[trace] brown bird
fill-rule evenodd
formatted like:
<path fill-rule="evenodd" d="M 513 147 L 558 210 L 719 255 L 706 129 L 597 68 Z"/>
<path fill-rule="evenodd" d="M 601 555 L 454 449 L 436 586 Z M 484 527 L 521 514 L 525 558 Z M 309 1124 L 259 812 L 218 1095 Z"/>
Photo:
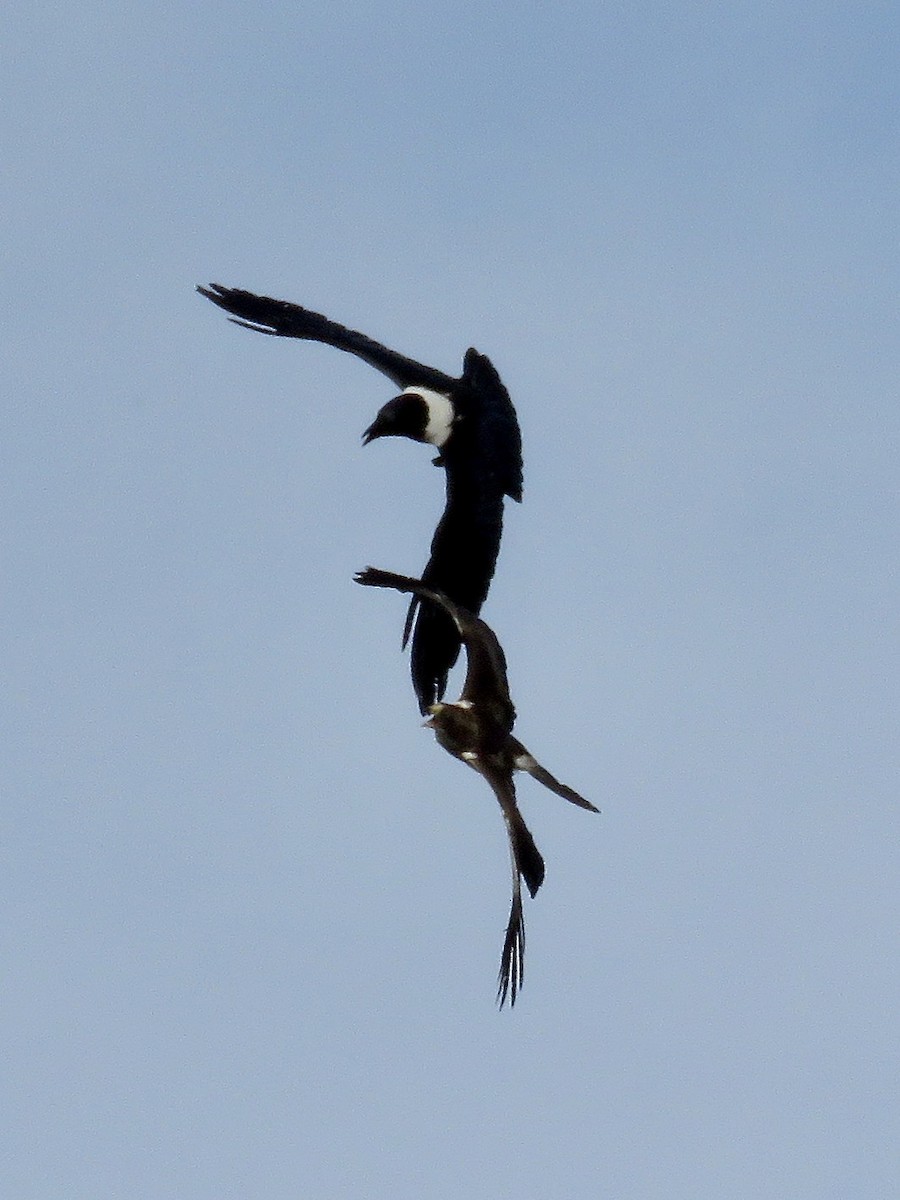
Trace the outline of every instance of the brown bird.
<path fill-rule="evenodd" d="M 545 864 L 518 808 L 513 777 L 515 771 L 524 771 L 565 800 L 595 813 L 599 809 L 549 773 L 512 734 L 516 713 L 509 693 L 505 655 L 493 631 L 485 622 L 420 580 L 369 567 L 355 576 L 355 581 L 366 586 L 391 588 L 438 604 L 454 622 L 466 651 L 467 669 L 463 689 L 458 701 L 431 703 L 426 726 L 433 728 L 437 742 L 445 749 L 485 777 L 499 801 L 508 831 L 512 869 L 512 902 L 501 959 L 497 999 L 501 1008 L 508 997 L 514 1005 L 524 977 L 524 920 L 520 879 L 524 880 L 533 898 L 544 880 Z"/>

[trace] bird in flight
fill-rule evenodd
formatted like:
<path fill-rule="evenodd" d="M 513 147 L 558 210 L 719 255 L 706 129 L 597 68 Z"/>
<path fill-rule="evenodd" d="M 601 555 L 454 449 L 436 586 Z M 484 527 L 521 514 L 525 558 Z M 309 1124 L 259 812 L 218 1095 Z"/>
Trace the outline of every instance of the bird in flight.
<path fill-rule="evenodd" d="M 512 871 L 512 902 L 501 958 L 497 998 L 501 1009 L 507 999 L 514 1005 L 524 977 L 524 921 L 521 886 L 523 878 L 533 899 L 542 883 L 545 871 L 544 862 L 518 808 L 513 778 L 515 770 L 526 772 L 556 794 L 583 809 L 599 812 L 593 804 L 552 776 L 512 734 L 516 713 L 509 693 L 505 656 L 495 635 L 488 625 L 437 589 L 415 579 L 370 567 L 356 574 L 355 582 L 367 586 L 395 589 L 439 606 L 451 619 L 466 650 L 467 669 L 462 693 L 456 702 L 434 702 L 428 707 L 429 719 L 424 723 L 434 731 L 437 742 L 449 752 L 486 778 L 500 803 L 508 832 Z"/>
<path fill-rule="evenodd" d="M 359 333 L 298 305 L 211 283 L 196 290 L 231 315 L 234 323 L 265 334 L 322 342 L 355 355 L 388 377 L 402 392 L 383 406 L 363 435 L 363 445 L 385 436 L 401 436 L 436 447 L 435 463 L 446 468 L 446 504 L 432 540 L 430 556 L 422 574 L 422 581 L 476 615 L 485 601 L 495 569 L 501 541 L 504 497 L 522 499 L 521 437 L 514 406 L 490 359 L 470 348 L 465 354 L 462 375 L 458 379 L 408 358 Z M 444 696 L 448 673 L 459 655 L 460 637 L 455 623 L 442 607 L 421 594 L 412 595 L 402 640 L 404 649 L 411 635 L 411 676 L 421 713 Z"/>

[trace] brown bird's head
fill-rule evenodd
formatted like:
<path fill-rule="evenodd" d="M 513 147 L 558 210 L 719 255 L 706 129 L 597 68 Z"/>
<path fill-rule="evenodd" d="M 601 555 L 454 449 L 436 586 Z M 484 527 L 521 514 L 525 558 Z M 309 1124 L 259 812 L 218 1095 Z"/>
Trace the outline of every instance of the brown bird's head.
<path fill-rule="evenodd" d="M 423 724 L 433 730 L 437 741 L 445 750 L 458 757 L 467 759 L 483 750 L 484 734 L 478 713 L 468 701 L 452 703 L 443 702 L 430 705 L 427 711 L 430 715 Z"/>

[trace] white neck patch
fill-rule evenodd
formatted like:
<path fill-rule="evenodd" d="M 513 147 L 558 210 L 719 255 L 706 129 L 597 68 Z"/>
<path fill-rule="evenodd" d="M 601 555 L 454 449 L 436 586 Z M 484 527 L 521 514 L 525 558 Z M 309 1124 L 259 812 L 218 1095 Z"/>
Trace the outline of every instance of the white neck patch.
<path fill-rule="evenodd" d="M 428 417 L 423 437 L 424 441 L 433 445 L 439 449 L 443 447 L 450 435 L 455 417 L 455 410 L 449 397 L 445 394 L 424 387 L 407 387 L 402 394 L 419 395 L 425 401 Z"/>

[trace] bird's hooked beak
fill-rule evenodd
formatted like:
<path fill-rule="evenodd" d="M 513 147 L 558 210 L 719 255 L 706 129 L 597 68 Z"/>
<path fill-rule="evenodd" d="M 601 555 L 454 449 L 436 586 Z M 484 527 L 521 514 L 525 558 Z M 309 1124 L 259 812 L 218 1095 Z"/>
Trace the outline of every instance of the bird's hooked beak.
<path fill-rule="evenodd" d="M 444 707 L 444 705 L 440 703 L 436 703 L 429 706 L 427 710 L 430 715 L 423 722 L 423 727 L 428 728 L 435 728 L 435 717 L 441 712 Z"/>
<path fill-rule="evenodd" d="M 389 436 L 402 437 L 421 442 L 426 440 L 425 435 L 428 423 L 428 414 L 426 402 L 418 392 L 404 392 L 387 402 L 378 412 L 375 419 L 361 437 L 364 446 L 376 439 Z"/>
<path fill-rule="evenodd" d="M 370 442 L 384 435 L 386 431 L 379 429 L 379 419 L 377 419 L 366 429 L 362 435 L 362 443 L 363 447 L 367 446 Z"/>
<path fill-rule="evenodd" d="M 402 436 L 407 434 L 403 417 L 408 405 L 408 398 L 402 395 L 391 400 L 380 409 L 371 425 L 366 429 L 362 436 L 362 443 L 364 447 L 376 439 L 389 436 Z"/>

